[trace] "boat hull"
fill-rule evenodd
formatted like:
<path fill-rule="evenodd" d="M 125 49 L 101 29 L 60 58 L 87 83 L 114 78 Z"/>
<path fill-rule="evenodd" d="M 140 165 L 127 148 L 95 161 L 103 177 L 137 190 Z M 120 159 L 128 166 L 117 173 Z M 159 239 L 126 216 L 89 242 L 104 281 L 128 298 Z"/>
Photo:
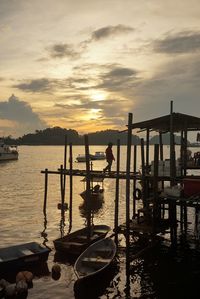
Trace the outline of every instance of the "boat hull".
<path fill-rule="evenodd" d="M 110 266 L 115 257 L 116 253 L 116 245 L 114 241 L 110 238 L 109 237 L 98 241 L 89 246 L 78 258 L 75 263 L 74 267 L 74 271 L 78 279 L 82 281 L 90 279 L 100 275 L 101 274 Z"/>
<path fill-rule="evenodd" d="M 53 241 L 56 251 L 75 256 L 79 256 L 86 248 L 95 242 L 103 238 L 105 238 L 106 234 L 110 231 L 110 227 L 106 225 L 93 225 L 91 229 L 91 236 L 89 240 L 88 237 L 88 228 L 86 227 L 84 228 L 71 233 L 61 238 L 59 238 Z"/>
<path fill-rule="evenodd" d="M 15 270 L 20 270 L 25 269 L 34 265 L 37 265 L 37 263 L 44 263 L 47 261 L 50 250 L 51 249 L 45 248 L 47 247 L 42 246 L 36 242 L 29 242 L 31 243 L 26 243 L 13 246 L 4 248 L 0 248 L 0 272 L 4 271 Z"/>

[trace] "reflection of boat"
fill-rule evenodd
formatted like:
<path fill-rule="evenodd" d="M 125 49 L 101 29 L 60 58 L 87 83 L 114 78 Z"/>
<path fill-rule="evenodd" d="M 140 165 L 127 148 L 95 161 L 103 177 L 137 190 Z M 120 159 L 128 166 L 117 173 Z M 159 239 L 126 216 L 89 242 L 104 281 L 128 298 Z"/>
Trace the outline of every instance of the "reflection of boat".
<path fill-rule="evenodd" d="M 15 160 L 17 160 L 19 154 L 16 146 L 12 146 L 6 145 L 1 139 L 0 142 L 0 161 Z"/>
<path fill-rule="evenodd" d="M 95 152 L 94 156 L 93 154 L 92 156 L 92 160 L 105 160 L 106 158 L 106 156 L 104 152 L 102 152 L 98 151 L 100 152 Z"/>
<path fill-rule="evenodd" d="M 80 214 L 82 217 L 87 218 L 88 214 L 88 210 L 90 209 L 92 214 L 95 215 L 93 214 L 98 214 L 102 209 L 104 201 L 102 197 L 102 200 L 92 200 L 89 204 L 87 200 L 84 200 L 82 204 L 79 206 Z"/>
<path fill-rule="evenodd" d="M 36 242 L 29 242 L 31 243 L 26 243 L 12 246 L 10 247 L 0 248 L 0 268 L 1 272 L 4 269 L 8 270 L 9 268 L 13 270 L 17 269 L 19 270 L 39 262 L 39 263 L 43 262 L 43 263 L 47 261 L 50 250 L 50 249 L 47 248 L 41 245 Z"/>
<path fill-rule="evenodd" d="M 76 275 L 78 279 L 87 279 L 95 276 L 106 269 L 111 263 L 113 260 L 116 254 L 116 245 L 114 241 L 110 238 L 109 237 L 98 241 L 89 246 L 78 258 L 74 266 L 74 270 Z"/>
<path fill-rule="evenodd" d="M 89 193 L 91 200 L 102 200 L 104 196 L 104 191 L 103 184 L 104 178 L 94 178 L 91 180 L 92 186 L 90 190 L 90 195 Z M 87 190 L 85 189 L 84 191 L 80 193 L 81 197 L 85 200 L 87 200 Z M 86 182 L 86 178 L 85 177 L 82 181 L 85 183 Z M 96 183 L 93 187 L 94 182 L 97 183 L 101 183 L 101 185 L 97 184 Z"/>
<path fill-rule="evenodd" d="M 57 239 L 52 242 L 54 242 L 54 246 L 57 251 L 59 251 L 73 255 L 77 255 L 77 256 L 82 252 L 90 245 L 95 242 L 105 237 L 108 232 L 109 232 L 111 228 L 109 226 L 105 225 L 92 225 L 90 229 L 90 235 L 89 232 L 89 228 L 87 227 L 84 228 L 73 232 L 63 237 Z"/>

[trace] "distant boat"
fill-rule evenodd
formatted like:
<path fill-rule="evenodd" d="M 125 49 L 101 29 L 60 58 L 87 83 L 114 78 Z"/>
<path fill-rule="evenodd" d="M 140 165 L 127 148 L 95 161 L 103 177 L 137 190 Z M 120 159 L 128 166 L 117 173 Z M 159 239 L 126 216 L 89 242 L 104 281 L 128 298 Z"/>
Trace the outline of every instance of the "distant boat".
<path fill-rule="evenodd" d="M 0 161 L 17 160 L 18 158 L 19 152 L 18 154 L 17 146 L 6 145 L 1 139 L 0 142 Z"/>
<path fill-rule="evenodd" d="M 9 269 L 15 270 L 16 269 L 20 270 L 32 265 L 36 264 L 38 262 L 45 262 L 47 261 L 50 250 L 44 246 L 41 245 L 36 242 L 28 242 L 30 243 L 25 243 L 8 247 L 0 248 L 0 271 L 6 271 Z"/>
<path fill-rule="evenodd" d="M 98 151 L 97 152 L 96 151 L 94 155 L 92 155 L 92 160 L 105 160 L 106 158 L 106 156 L 104 152 Z"/>
<path fill-rule="evenodd" d="M 87 279 L 91 278 L 98 275 L 100 273 L 107 269 L 107 268 L 111 263 L 115 257 L 116 253 L 116 245 L 114 241 L 110 238 L 108 238 L 110 237 L 99 240 L 99 241 L 94 243 L 87 248 L 78 258 L 75 263 L 74 268 L 75 273 L 78 279 L 84 280 Z"/>
<path fill-rule="evenodd" d="M 77 162 L 86 162 L 86 158 L 85 154 L 79 154 L 76 158 Z M 90 155 L 89 160 L 92 160 L 92 155 Z"/>
<path fill-rule="evenodd" d="M 63 253 L 68 254 L 75 256 L 77 256 L 81 254 L 88 246 L 97 241 L 105 237 L 108 232 L 109 232 L 111 228 L 109 226 L 105 225 L 91 225 L 90 237 L 88 236 L 89 234 L 88 227 L 83 228 L 79 230 L 73 232 L 63 237 L 57 239 L 53 241 L 56 251 L 59 251 Z"/>
<path fill-rule="evenodd" d="M 105 160 L 106 158 L 106 156 L 104 152 L 103 152 L 97 151 L 99 152 L 95 152 L 95 154 L 90 154 L 89 160 Z M 86 162 L 86 158 L 85 154 L 79 154 L 76 158 L 77 161 L 80 162 Z"/>

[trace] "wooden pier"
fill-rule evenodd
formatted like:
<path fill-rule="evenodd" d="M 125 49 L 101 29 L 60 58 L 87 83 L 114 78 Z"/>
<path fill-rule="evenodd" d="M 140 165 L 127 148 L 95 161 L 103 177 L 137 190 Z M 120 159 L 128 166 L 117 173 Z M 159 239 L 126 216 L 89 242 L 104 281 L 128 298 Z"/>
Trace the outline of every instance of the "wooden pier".
<path fill-rule="evenodd" d="M 69 155 L 70 167 L 66 170 L 67 150 L 67 137 L 65 143 L 64 160 L 64 164 L 56 171 L 46 169 L 41 171 L 45 176 L 45 181 L 44 204 L 43 210 L 45 214 L 47 202 L 48 175 L 60 175 L 61 197 L 61 210 L 63 210 L 65 198 L 66 176 L 70 177 L 69 183 L 70 194 L 69 198 L 70 220 L 72 216 L 72 189 L 73 182 L 72 178 L 81 176 L 86 178 L 87 196 L 90 197 L 90 185 L 91 181 L 98 178 L 115 180 L 115 206 L 114 229 L 117 238 L 117 233 L 123 233 L 126 237 L 126 247 L 129 248 L 130 234 L 146 234 L 155 235 L 162 232 L 167 229 L 170 229 L 172 243 L 177 243 L 177 235 L 176 231 L 178 221 L 185 229 L 187 226 L 187 208 L 194 208 L 196 215 L 200 209 L 200 193 L 193 196 L 187 197 L 181 194 L 178 196 L 171 196 L 164 194 L 166 182 L 172 187 L 177 185 L 184 186 L 184 180 L 188 178 L 198 179 L 200 183 L 200 176 L 191 176 L 187 174 L 187 169 L 200 169 L 200 167 L 187 161 L 187 132 L 200 130 L 200 118 L 190 116 L 183 114 L 173 112 L 173 106 L 171 102 L 171 110 L 169 115 L 151 120 L 133 124 L 132 119 L 132 113 L 129 114 L 127 129 L 127 144 L 126 167 L 125 171 L 120 171 L 120 141 L 116 140 L 117 149 L 116 170 L 108 174 L 101 171 L 93 170 L 90 165 L 89 156 L 89 141 L 87 135 L 85 135 L 86 170 L 73 169 L 72 144 L 69 144 Z M 169 173 L 165 175 L 159 173 L 159 161 L 164 161 L 162 138 L 162 134 L 170 132 L 170 146 Z M 119 224 L 119 180 L 126 180 L 125 194 L 126 202 L 126 223 Z M 137 129 L 140 131 L 146 131 L 146 141 L 141 139 L 140 149 L 141 159 L 141 165 L 137 165 L 138 145 L 132 145 L 131 138 L 133 129 Z M 150 166 L 149 151 L 149 140 L 151 131 L 156 131 L 159 135 L 159 144 L 154 144 L 154 162 Z M 181 135 L 180 156 L 180 174 L 176 170 L 176 163 L 174 133 L 179 131 Z M 139 181 L 141 185 L 141 198 L 137 198 L 136 192 Z M 180 208 L 180 221 L 178 218 L 177 208 Z M 136 204 L 139 199 L 142 204 L 142 208 Z M 130 169 L 131 162 L 133 165 L 133 173 Z M 130 211 L 130 205 L 134 208 Z M 136 171 L 141 167 L 141 171 Z M 90 218 L 88 223 L 90 226 Z"/>

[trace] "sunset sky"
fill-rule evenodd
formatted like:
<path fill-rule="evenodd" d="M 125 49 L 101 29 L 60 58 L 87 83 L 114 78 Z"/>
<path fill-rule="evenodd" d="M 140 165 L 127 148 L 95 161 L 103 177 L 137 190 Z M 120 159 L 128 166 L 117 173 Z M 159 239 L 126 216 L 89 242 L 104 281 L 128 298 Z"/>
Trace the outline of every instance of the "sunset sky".
<path fill-rule="evenodd" d="M 170 100 L 174 102 L 174 111 L 200 117 L 200 4 L 199 0 L 169 0 L 164 1 L 160 0 L 72 0 L 0 0 L 0 136 L 12 135 L 14 138 L 39 129 L 56 126 L 64 128 L 77 130 L 80 134 L 108 129 L 116 129 L 123 130 L 127 122 L 129 112 L 133 112 L 133 121 L 138 122 L 170 113 Z"/>

